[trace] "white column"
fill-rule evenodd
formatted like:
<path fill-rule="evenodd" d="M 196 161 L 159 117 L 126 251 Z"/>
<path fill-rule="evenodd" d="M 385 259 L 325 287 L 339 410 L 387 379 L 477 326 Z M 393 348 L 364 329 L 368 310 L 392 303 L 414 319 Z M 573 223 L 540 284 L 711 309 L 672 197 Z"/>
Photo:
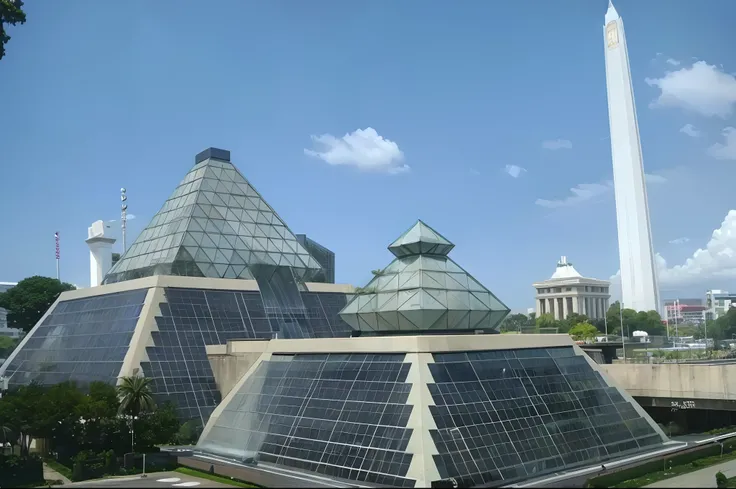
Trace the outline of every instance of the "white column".
<path fill-rule="evenodd" d="M 568 309 L 568 304 L 567 297 L 563 297 L 562 299 L 563 305 L 563 317 L 560 319 L 566 319 L 570 311 Z"/>
<path fill-rule="evenodd" d="M 573 296 L 572 299 L 572 303 L 573 313 L 579 313 L 580 308 L 579 305 L 579 297 L 577 296 Z"/>
<path fill-rule="evenodd" d="M 542 303 L 543 299 L 536 298 L 536 317 L 539 317 L 542 313 L 543 315 L 542 308 Z"/>

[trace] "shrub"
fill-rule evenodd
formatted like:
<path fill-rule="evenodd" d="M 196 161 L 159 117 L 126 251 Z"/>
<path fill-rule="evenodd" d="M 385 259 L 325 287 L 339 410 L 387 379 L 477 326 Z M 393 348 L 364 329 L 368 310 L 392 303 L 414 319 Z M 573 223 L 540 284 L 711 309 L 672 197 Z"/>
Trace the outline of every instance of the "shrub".
<path fill-rule="evenodd" d="M 724 488 L 727 486 L 728 480 L 726 476 L 720 471 L 718 472 L 717 472 L 715 476 L 717 488 Z"/>
<path fill-rule="evenodd" d="M 21 457 L 14 455 L 6 456 L 0 454 L 0 487 L 14 487 L 36 485 L 44 483 L 43 472 L 43 465 L 41 459 L 33 455 Z"/>

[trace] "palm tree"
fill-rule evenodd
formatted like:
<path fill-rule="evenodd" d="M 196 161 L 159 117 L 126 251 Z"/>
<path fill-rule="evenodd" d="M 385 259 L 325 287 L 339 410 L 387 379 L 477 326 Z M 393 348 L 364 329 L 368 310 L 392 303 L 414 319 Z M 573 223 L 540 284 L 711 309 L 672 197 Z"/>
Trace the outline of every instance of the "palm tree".
<path fill-rule="evenodd" d="M 137 376 L 122 377 L 121 382 L 117 387 L 117 392 L 120 403 L 119 406 L 119 414 L 127 414 L 133 416 L 137 416 L 143 412 L 147 411 L 151 411 L 155 408 L 155 404 L 151 390 L 152 379 L 136 375 Z"/>

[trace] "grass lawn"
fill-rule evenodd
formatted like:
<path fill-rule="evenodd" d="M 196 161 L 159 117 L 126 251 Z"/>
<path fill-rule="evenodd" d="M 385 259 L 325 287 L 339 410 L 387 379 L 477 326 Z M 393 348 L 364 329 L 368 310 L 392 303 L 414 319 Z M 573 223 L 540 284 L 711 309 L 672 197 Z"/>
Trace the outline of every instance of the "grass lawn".
<path fill-rule="evenodd" d="M 666 471 L 662 470 L 648 474 L 644 476 L 622 482 L 614 486 L 616 488 L 638 488 L 663 480 L 692 472 L 720 463 L 736 459 L 736 451 L 724 454 L 723 457 L 717 455 L 700 459 L 689 463 L 669 468 Z"/>
<path fill-rule="evenodd" d="M 198 470 L 187 467 L 178 467 L 175 471 L 180 473 L 225 484 L 237 487 L 248 488 L 257 488 L 259 486 L 232 479 L 217 475 L 213 475 L 208 472 Z"/>

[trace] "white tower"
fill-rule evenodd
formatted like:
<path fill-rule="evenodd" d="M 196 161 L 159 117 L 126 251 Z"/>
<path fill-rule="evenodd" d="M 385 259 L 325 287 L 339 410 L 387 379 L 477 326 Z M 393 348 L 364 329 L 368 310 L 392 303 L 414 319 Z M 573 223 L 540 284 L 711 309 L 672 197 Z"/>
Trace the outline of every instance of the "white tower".
<path fill-rule="evenodd" d="M 610 1 L 605 17 L 604 35 L 606 74 L 615 195 L 621 275 L 622 297 L 624 307 L 639 310 L 659 310 L 659 295 L 651 236 L 646 186 L 636 111 L 623 21 Z"/>
<path fill-rule="evenodd" d="M 90 286 L 93 287 L 100 285 L 105 276 L 112 266 L 112 245 L 117 241 L 113 238 L 105 236 L 105 228 L 108 227 L 101 219 L 92 224 L 88 229 L 88 238 L 86 241 L 90 249 Z"/>

